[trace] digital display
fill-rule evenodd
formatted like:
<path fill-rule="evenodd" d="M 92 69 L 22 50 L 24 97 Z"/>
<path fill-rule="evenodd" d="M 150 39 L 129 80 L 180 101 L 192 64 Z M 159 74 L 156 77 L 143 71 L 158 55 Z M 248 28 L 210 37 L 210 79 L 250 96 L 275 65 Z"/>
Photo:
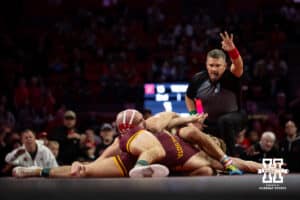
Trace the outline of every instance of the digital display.
<path fill-rule="evenodd" d="M 148 83 L 144 85 L 144 108 L 150 109 L 154 115 L 155 114 L 164 111 L 170 111 L 175 112 L 181 115 L 188 115 L 188 112 L 185 103 L 185 95 L 188 85 L 188 83 Z"/>

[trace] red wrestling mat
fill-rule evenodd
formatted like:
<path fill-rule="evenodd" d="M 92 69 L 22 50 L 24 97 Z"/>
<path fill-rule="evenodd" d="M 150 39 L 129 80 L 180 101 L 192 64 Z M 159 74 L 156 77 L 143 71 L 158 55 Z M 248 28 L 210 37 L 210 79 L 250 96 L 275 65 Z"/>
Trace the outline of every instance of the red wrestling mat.
<path fill-rule="evenodd" d="M 0 200 L 7 200 L 15 199 L 22 200 L 40 200 L 57 199 L 85 200 L 98 199 L 96 200 L 110 199 L 116 199 L 120 200 L 127 199 L 151 200 L 164 199 L 176 199 L 185 200 L 189 199 L 202 200 L 208 200 L 217 199 L 221 200 L 230 199 L 249 199 L 253 200 L 262 199 L 279 199 L 283 200 L 288 199 L 300 199 L 300 174 L 290 174 L 284 176 L 283 183 L 267 185 L 262 183 L 262 175 L 225 176 L 201 177 L 183 177 L 151 178 L 139 179 L 121 178 L 75 179 L 56 179 L 34 178 L 21 179 L 11 178 L 0 178 Z"/>

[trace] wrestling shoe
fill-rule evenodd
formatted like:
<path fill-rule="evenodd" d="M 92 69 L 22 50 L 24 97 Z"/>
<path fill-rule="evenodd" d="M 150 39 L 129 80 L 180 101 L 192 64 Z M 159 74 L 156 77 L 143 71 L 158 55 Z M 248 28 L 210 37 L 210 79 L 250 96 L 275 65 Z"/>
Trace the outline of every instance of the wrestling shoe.
<path fill-rule="evenodd" d="M 33 177 L 38 176 L 40 172 L 42 169 L 41 167 L 33 166 L 31 167 L 15 167 L 12 171 L 12 176 L 20 178 L 27 177 Z"/>
<path fill-rule="evenodd" d="M 243 175 L 243 172 L 235 166 L 231 164 L 225 167 L 226 173 L 227 171 L 229 175 Z"/>
<path fill-rule="evenodd" d="M 163 165 L 157 164 L 151 164 L 153 165 L 140 166 L 136 166 L 132 169 L 130 170 L 129 175 L 130 177 L 134 178 L 151 177 L 165 177 L 169 175 L 169 169 Z"/>

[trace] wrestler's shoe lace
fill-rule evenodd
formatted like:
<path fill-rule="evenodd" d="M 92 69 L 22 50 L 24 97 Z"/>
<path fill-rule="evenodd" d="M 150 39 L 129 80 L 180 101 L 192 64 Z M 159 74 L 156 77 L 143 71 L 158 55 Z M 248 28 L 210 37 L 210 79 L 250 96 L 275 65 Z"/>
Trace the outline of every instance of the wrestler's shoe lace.
<path fill-rule="evenodd" d="M 230 174 L 228 175 L 241 175 L 244 173 L 242 171 L 235 166 L 231 164 L 227 166 L 226 166 L 225 170 Z"/>

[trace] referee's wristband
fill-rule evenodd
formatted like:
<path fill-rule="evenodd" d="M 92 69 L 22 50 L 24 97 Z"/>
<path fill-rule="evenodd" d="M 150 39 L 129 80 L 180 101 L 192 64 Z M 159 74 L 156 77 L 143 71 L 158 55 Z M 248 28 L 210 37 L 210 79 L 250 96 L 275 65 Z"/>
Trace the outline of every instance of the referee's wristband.
<path fill-rule="evenodd" d="M 193 110 L 188 113 L 191 115 L 196 115 L 197 114 L 196 110 Z"/>
<path fill-rule="evenodd" d="M 240 55 L 240 54 L 237 48 L 235 48 L 230 51 L 228 51 L 229 57 L 234 60 L 235 59 L 237 59 Z"/>

